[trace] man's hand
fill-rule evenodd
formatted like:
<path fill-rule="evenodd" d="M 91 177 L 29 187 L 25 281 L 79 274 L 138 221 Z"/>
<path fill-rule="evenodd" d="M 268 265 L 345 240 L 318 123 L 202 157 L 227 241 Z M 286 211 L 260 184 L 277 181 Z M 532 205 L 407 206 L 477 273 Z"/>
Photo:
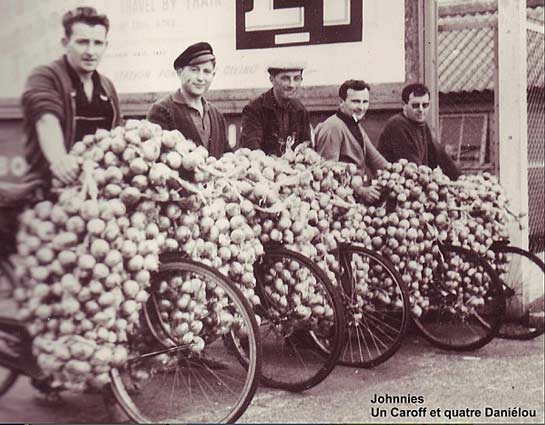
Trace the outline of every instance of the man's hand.
<path fill-rule="evenodd" d="M 360 186 L 358 189 L 358 194 L 363 198 L 366 203 L 374 203 L 379 200 L 381 194 L 379 190 L 372 186 Z"/>
<path fill-rule="evenodd" d="M 80 169 L 78 158 L 72 155 L 67 154 L 61 158 L 55 161 L 50 164 L 50 169 L 53 175 L 65 184 L 69 184 L 73 182 L 78 178 Z"/>

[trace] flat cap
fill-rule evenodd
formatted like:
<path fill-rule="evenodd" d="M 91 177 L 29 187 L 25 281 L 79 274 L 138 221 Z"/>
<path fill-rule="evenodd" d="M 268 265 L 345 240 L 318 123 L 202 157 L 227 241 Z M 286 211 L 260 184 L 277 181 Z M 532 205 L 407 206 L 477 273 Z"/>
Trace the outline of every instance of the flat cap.
<path fill-rule="evenodd" d="M 302 71 L 305 67 L 303 63 L 292 61 L 293 62 L 287 61 L 276 61 L 268 66 L 267 71 L 272 75 L 278 74 L 279 72 L 296 71 Z"/>
<path fill-rule="evenodd" d="M 190 65 L 194 65 L 210 61 L 215 59 L 212 48 L 210 44 L 206 42 L 199 42 L 189 46 L 174 60 L 173 65 L 174 69 L 176 70 L 185 66 Z"/>

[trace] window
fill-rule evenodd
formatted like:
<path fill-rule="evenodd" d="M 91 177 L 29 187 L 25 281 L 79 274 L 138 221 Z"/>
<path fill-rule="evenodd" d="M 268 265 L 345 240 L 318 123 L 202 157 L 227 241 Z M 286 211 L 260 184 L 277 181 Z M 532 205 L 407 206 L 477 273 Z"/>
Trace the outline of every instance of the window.
<path fill-rule="evenodd" d="M 449 155 L 462 166 L 470 166 L 483 165 L 489 162 L 487 152 L 488 130 L 488 115 L 485 113 L 457 113 L 455 114 L 445 114 L 440 116 L 440 140 Z"/>

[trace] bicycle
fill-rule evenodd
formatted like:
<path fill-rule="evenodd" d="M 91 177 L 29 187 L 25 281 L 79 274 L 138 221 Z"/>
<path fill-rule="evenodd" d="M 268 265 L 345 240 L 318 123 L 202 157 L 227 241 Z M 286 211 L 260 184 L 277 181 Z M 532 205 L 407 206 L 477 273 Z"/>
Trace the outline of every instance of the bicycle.
<path fill-rule="evenodd" d="M 388 360 L 399 348 L 405 336 L 410 317 L 409 292 L 399 273 L 391 263 L 381 255 L 373 251 L 354 244 L 342 243 L 337 247 L 335 254 L 340 261 L 341 270 L 338 276 L 338 280 L 347 319 L 347 335 L 338 364 L 348 366 L 366 368 L 373 367 Z"/>
<path fill-rule="evenodd" d="M 262 353 L 263 357 L 261 381 L 264 385 L 294 392 L 307 390 L 321 383 L 332 371 L 336 364 L 344 344 L 344 335 L 345 321 L 343 305 L 337 289 L 318 266 L 305 256 L 276 244 L 265 244 L 263 256 L 255 263 L 256 293 L 261 300 L 255 311 L 260 318 L 259 333 L 263 349 Z M 328 350 L 323 350 L 321 344 L 327 344 Z"/>
<path fill-rule="evenodd" d="M 495 254 L 499 254 L 498 259 L 500 263 L 498 273 L 507 303 L 505 320 L 497 336 L 508 339 L 527 340 L 535 338 L 544 333 L 543 312 L 545 264 L 538 256 L 526 250 L 510 245 L 510 240 L 501 240 L 493 243 L 490 248 Z M 527 296 L 527 292 L 531 292 L 531 296 Z"/>
<path fill-rule="evenodd" d="M 247 301 L 233 284 L 213 269 L 190 260 L 163 257 L 158 272 L 153 276 L 150 299 L 143 310 L 143 318 L 148 336 L 145 346 L 122 367 L 110 369 L 111 385 L 104 388 L 105 393 L 113 394 L 116 401 L 130 419 L 139 423 L 176 422 L 234 422 L 242 415 L 250 403 L 257 389 L 261 363 L 261 349 L 256 321 Z M 42 373 L 32 353 L 32 339 L 23 323 L 11 318 L 0 317 L 0 394 L 5 394 L 15 383 L 19 375 L 29 376 L 34 386 L 44 393 L 55 392 L 63 389 L 52 389 L 48 377 Z M 205 346 L 187 342 L 172 330 L 165 322 L 164 296 L 176 296 L 178 284 L 189 281 L 199 284 L 210 311 L 199 334 Z M 245 339 L 245 356 L 248 361 L 243 366 L 227 348 L 222 337 L 228 333 L 234 334 Z"/>
<path fill-rule="evenodd" d="M 413 321 L 423 337 L 434 346 L 443 349 L 457 351 L 475 350 L 484 346 L 497 335 L 503 323 L 506 303 L 502 285 L 496 273 L 487 261 L 474 251 L 437 241 L 435 250 L 437 254 L 437 263 L 434 268 L 431 283 L 419 289 L 429 297 L 429 306 L 424 309 L 420 317 L 413 316 Z"/>

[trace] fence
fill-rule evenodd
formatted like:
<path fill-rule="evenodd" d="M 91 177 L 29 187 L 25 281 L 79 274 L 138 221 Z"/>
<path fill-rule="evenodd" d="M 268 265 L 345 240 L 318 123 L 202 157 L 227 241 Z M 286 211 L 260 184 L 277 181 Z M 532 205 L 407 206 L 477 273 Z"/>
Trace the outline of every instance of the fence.
<path fill-rule="evenodd" d="M 529 221 L 529 247 L 532 252 L 541 252 L 545 250 L 545 215 L 544 211 L 545 199 L 545 175 L 544 171 L 545 163 L 545 114 L 544 77 L 545 73 L 544 66 L 544 33 L 543 26 L 535 25 L 530 21 L 527 30 L 527 102 L 528 124 L 528 179 L 529 201 L 528 215 Z"/>
<path fill-rule="evenodd" d="M 484 2 L 462 3 L 440 7 L 437 34 L 437 59 L 439 102 L 439 134 L 441 142 L 465 173 L 488 171 L 498 174 L 500 166 L 495 104 L 497 98 L 498 44 L 498 13 L 496 0 Z M 528 8 L 527 50 L 528 174 L 528 195 L 529 249 L 534 252 L 541 252 L 545 250 L 544 238 L 545 230 L 544 206 L 545 202 L 544 185 L 545 138 L 544 131 L 545 110 L 544 81 L 544 61 L 543 6 Z"/>

